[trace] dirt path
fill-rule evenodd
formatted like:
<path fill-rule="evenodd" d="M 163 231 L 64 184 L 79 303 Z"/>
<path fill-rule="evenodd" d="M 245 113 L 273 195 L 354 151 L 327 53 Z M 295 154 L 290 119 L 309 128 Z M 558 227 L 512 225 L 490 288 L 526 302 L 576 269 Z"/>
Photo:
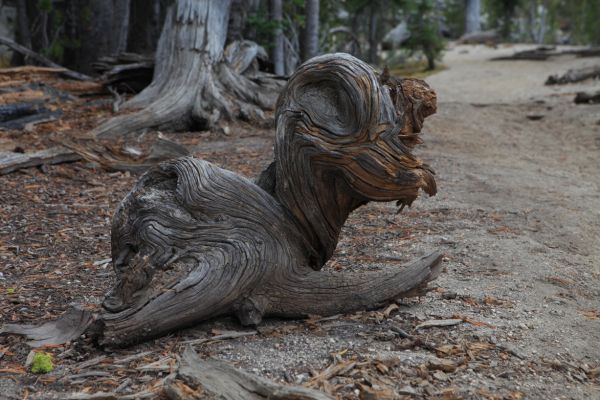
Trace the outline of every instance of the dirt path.
<path fill-rule="evenodd" d="M 265 321 L 254 335 L 227 341 L 216 341 L 194 346 L 201 354 L 231 361 L 250 371 L 275 380 L 317 387 L 343 398 L 393 398 L 392 392 L 418 398 L 473 398 L 592 399 L 600 397 L 600 105 L 574 106 L 572 96 L 582 85 L 551 88 L 542 85 L 547 76 L 578 65 L 600 62 L 600 58 L 586 59 L 563 58 L 544 62 L 488 62 L 488 58 L 514 49 L 491 50 L 481 46 L 465 46 L 448 51 L 445 62 L 450 68 L 427 79 L 439 94 L 439 114 L 427 120 L 421 156 L 438 172 L 439 195 L 421 199 L 398 216 L 392 204 L 372 204 L 353 213 L 343 232 L 341 243 L 329 267 L 337 269 L 380 268 L 410 260 L 436 248 L 446 251 L 445 272 L 437 281 L 438 288 L 422 298 L 398 303 L 399 307 L 306 321 Z M 106 263 L 94 263 L 109 256 L 109 215 L 136 178 L 124 174 L 96 171 L 81 163 L 1 177 L 0 280 L 0 322 L 48 320 L 66 309 L 68 302 L 96 303 L 109 286 L 112 278 Z M 126 350 L 102 352 L 84 341 L 56 350 L 57 370 L 41 379 L 31 374 L 0 372 L 0 398 L 64 398 L 64 391 L 109 391 L 118 388 L 123 395 L 151 389 L 165 376 L 164 371 L 142 368 L 156 360 L 173 364 L 183 341 L 209 337 L 227 330 L 244 330 L 233 319 L 223 318 Z M 196 155 L 246 175 L 255 175 L 271 158 L 272 132 L 245 130 L 236 138 L 197 138 Z M 0 371 L 21 368 L 29 351 L 20 338 L 0 338 Z M 467 322 L 443 328 L 415 329 L 423 320 L 459 318 Z M 331 364 L 339 371 L 324 377 L 317 374 Z M 105 359 L 84 369 L 81 363 L 102 355 Z M 136 354 L 143 354 L 121 366 L 117 361 Z M 90 370 L 97 375 L 77 376 Z"/>

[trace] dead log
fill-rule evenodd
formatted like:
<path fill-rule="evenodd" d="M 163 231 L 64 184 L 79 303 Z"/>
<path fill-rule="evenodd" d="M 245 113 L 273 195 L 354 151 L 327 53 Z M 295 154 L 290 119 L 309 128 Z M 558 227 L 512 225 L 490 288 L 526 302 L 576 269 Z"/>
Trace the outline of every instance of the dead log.
<path fill-rule="evenodd" d="M 568 54 L 573 54 L 577 56 L 582 58 L 587 57 L 596 57 L 600 56 L 600 47 L 590 47 L 581 49 L 566 50 L 561 53 Z"/>
<path fill-rule="evenodd" d="M 595 104 L 600 103 L 600 91 L 597 91 L 593 93 L 579 92 L 577 93 L 574 99 L 575 104 Z"/>
<path fill-rule="evenodd" d="M 258 325 L 264 316 L 298 317 L 316 314 L 330 315 L 379 306 L 397 298 L 418 295 L 425 291 L 427 283 L 439 275 L 442 256 L 436 252 L 406 266 L 393 266 L 383 270 L 346 273 L 320 271 L 333 254 L 342 226 L 351 212 L 370 201 L 397 201 L 399 206 L 410 205 L 422 190 L 431 195 L 436 194 L 436 185 L 431 168 L 411 154 L 425 117 L 436 111 L 436 95 L 425 82 L 377 75 L 371 67 L 350 55 L 339 53 L 313 58 L 298 69 L 291 77 L 276 106 L 277 135 L 274 161 L 255 182 L 204 161 L 188 157 L 164 163 L 145 173 L 118 207 L 112 222 L 111 248 L 117 283 L 103 301 L 103 309 L 89 329 L 101 345 L 123 346 L 161 335 L 220 315 L 235 314 L 243 325 Z M 17 332 L 9 326 L 3 333 Z"/>
<path fill-rule="evenodd" d="M 495 57 L 490 60 L 495 61 L 500 61 L 509 60 L 507 61 L 519 60 L 544 61 L 553 56 L 561 55 L 561 53 L 556 51 L 556 47 L 552 46 L 540 46 L 533 49 L 525 50 L 516 52 L 511 55 Z"/>
<path fill-rule="evenodd" d="M 516 52 L 511 55 L 492 58 L 491 61 L 506 60 L 510 61 L 515 60 L 523 60 L 544 61 L 552 57 L 558 57 L 566 55 L 574 55 L 577 57 L 593 57 L 600 56 L 600 47 L 594 47 L 557 51 L 555 46 L 540 46 L 533 49 L 525 50 Z"/>
<path fill-rule="evenodd" d="M 84 74 L 74 71 L 65 68 L 28 48 L 21 45 L 5 37 L 0 36 L 0 44 L 5 45 L 15 51 L 33 60 L 38 63 L 48 67 L 59 68 L 63 70 L 61 74 L 71 79 L 80 80 L 92 80 L 92 78 Z"/>
<path fill-rule="evenodd" d="M 202 360 L 188 345 L 181 358 L 177 373 L 177 379 L 166 386 L 165 393 L 170 400 L 184 400 L 204 398 L 207 393 L 225 400 L 261 400 L 265 399 L 280 400 L 329 400 L 333 398 L 317 390 L 302 387 L 282 385 L 251 374 L 243 370 L 234 367 L 222 361 L 214 359 Z"/>
<path fill-rule="evenodd" d="M 577 69 L 572 69 L 568 70 L 565 74 L 561 75 L 553 75 L 549 76 L 545 84 L 548 85 L 564 84 L 575 83 L 590 79 L 600 78 L 600 65 L 591 66 Z"/>
<path fill-rule="evenodd" d="M 30 153 L 4 152 L 0 152 L 0 176 L 20 169 L 43 165 L 56 164 L 76 161 L 82 158 L 78 154 L 61 146 L 57 146 L 48 149 Z"/>

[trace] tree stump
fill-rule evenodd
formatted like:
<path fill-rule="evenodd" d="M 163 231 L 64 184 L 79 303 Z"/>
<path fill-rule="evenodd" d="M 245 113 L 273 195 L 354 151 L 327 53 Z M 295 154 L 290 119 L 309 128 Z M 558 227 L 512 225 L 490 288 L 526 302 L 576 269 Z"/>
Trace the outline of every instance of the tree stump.
<path fill-rule="evenodd" d="M 323 316 L 375 307 L 398 298 L 418 294 L 439 274 L 441 255 L 436 252 L 408 265 L 391 267 L 381 271 L 347 272 L 320 271 L 334 251 L 343 224 L 352 211 L 370 201 L 398 201 L 398 206 L 411 205 L 421 189 L 430 195 L 435 195 L 436 187 L 432 169 L 411 154 L 425 117 L 435 112 L 437 96 L 423 81 L 380 76 L 367 64 L 347 54 L 338 53 L 313 58 L 300 67 L 291 77 L 277 103 L 275 160 L 255 182 L 202 160 L 187 157 L 161 164 L 145 173 L 117 208 L 112 224 L 112 257 L 118 281 L 103 303 L 104 311 L 90 324 L 78 324 L 95 333 L 101 345 L 123 346 L 161 335 L 219 315 L 235 314 L 243 325 L 256 325 L 266 316 L 299 317 L 316 314 Z M 76 335 L 80 329 L 74 324 L 72 334 L 61 332 L 62 338 Z M 33 337 L 35 332 L 29 327 L 25 333 Z M 6 327 L 4 332 L 15 332 L 14 327 Z"/>
<path fill-rule="evenodd" d="M 265 120 L 263 110 L 271 110 L 284 82 L 266 74 L 255 77 L 242 74 L 226 62 L 224 55 L 230 8 L 230 0 L 213 1 L 177 0 L 167 11 L 165 22 L 157 47 L 153 80 L 143 91 L 124 104 L 124 109 L 134 112 L 113 117 L 90 132 L 98 138 L 112 138 L 153 128 L 177 130 L 210 128 L 222 118 L 237 117 L 248 120 Z"/>

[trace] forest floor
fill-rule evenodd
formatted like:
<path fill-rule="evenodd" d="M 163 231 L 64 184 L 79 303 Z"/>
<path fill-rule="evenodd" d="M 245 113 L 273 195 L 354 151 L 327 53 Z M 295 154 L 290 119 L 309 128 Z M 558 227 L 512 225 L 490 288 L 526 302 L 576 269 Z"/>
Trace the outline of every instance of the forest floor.
<path fill-rule="evenodd" d="M 337 252 L 327 267 L 336 269 L 381 268 L 411 260 L 438 248 L 445 252 L 444 271 L 426 296 L 397 303 L 383 309 L 319 319 L 266 321 L 255 331 L 242 327 L 232 318 L 220 318 L 156 340 L 125 349 L 101 351 L 84 340 L 45 350 L 54 354 L 55 370 L 42 376 L 28 372 L 25 363 L 30 350 L 21 337 L 0 336 L 0 399 L 35 399 L 68 398 L 67 393 L 108 391 L 132 398 L 159 397 L 161 384 L 173 367 L 185 341 L 207 338 L 193 348 L 203 356 L 213 356 L 275 381 L 311 386 L 345 399 L 441 398 L 574 399 L 600 399 L 600 105 L 574 105 L 575 91 L 600 89 L 600 81 L 557 87 L 543 86 L 546 77 L 579 66 L 600 62 L 600 58 L 559 57 L 544 61 L 488 61 L 493 56 L 512 53 L 516 47 L 457 46 L 447 52 L 443 63 L 449 68 L 426 79 L 438 94 L 438 114 L 426 120 L 419 156 L 436 169 L 439 194 L 432 198 L 423 197 L 397 216 L 393 204 L 371 204 L 356 211 L 345 226 Z M 36 323 L 56 318 L 73 303 L 98 304 L 114 280 L 110 262 L 110 219 L 115 207 L 137 178 L 128 173 L 106 172 L 84 161 L 24 170 L 0 177 L 0 322 Z M 229 126 L 230 136 L 206 132 L 167 135 L 193 149 L 194 155 L 248 176 L 255 176 L 272 158 L 273 131 L 239 124 Z M 67 104 L 69 110 L 60 121 L 36 126 L 32 131 L 0 131 L 0 150 L 47 148 L 51 131 L 64 128 L 88 129 L 98 115 L 109 115 L 111 99 L 80 97 Z M 416 328 L 421 322 L 455 318 L 455 326 Z M 249 333 L 229 340 L 209 339 L 232 331 Z"/>

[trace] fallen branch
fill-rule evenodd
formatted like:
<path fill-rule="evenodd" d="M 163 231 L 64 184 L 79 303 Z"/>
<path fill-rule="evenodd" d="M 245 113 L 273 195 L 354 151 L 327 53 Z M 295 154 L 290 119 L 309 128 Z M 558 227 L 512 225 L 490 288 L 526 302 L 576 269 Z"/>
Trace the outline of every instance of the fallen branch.
<path fill-rule="evenodd" d="M 191 347 L 187 347 L 182 356 L 177 375 L 177 380 L 166 386 L 165 393 L 170 400 L 187 400 L 201 397 L 191 397 L 190 393 L 201 393 L 202 389 L 222 399 L 231 400 L 262 400 L 266 399 L 279 400 L 331 400 L 331 397 L 317 390 L 294 386 L 281 385 L 233 367 L 225 362 L 213 359 L 203 360 L 195 353 Z"/>
<path fill-rule="evenodd" d="M 434 327 L 444 327 L 457 325 L 463 323 L 463 319 L 443 319 L 439 320 L 428 320 L 420 324 L 415 327 L 415 330 Z"/>
<path fill-rule="evenodd" d="M 109 140 L 101 140 L 93 137 L 73 138 L 67 137 L 55 138 L 55 140 L 90 162 L 94 162 L 109 170 L 126 171 L 141 173 L 161 162 L 189 155 L 189 150 L 184 146 L 168 139 L 159 133 L 153 137 L 143 136 L 138 137 L 136 143 L 123 145 L 122 143 Z"/>
<path fill-rule="evenodd" d="M 61 74 L 69 78 L 77 80 L 92 80 L 92 78 L 84 74 L 74 71 L 65 68 L 28 48 L 21 45 L 5 37 L 0 36 L 0 43 L 25 56 L 28 57 L 37 62 L 48 67 L 56 68 L 60 68 L 64 70 Z"/>
<path fill-rule="evenodd" d="M 222 340 L 234 339 L 236 338 L 256 335 L 259 332 L 255 331 L 250 331 L 246 332 L 228 332 L 220 335 L 216 335 L 212 337 L 192 340 L 182 342 L 182 344 L 186 344 L 193 345 Z"/>
<path fill-rule="evenodd" d="M 77 161 L 81 159 L 81 156 L 72 151 L 60 146 L 56 146 L 51 148 L 31 153 L 0 152 L 0 175 L 7 174 L 21 169 L 43 165 L 56 164 Z"/>
<path fill-rule="evenodd" d="M 551 47 L 545 46 L 541 46 L 536 48 L 516 52 L 511 55 L 495 57 L 490 60 L 495 61 L 504 61 L 523 60 L 540 61 L 544 61 L 553 56 L 561 55 L 561 53 L 554 50 L 557 49 L 553 46 Z"/>

